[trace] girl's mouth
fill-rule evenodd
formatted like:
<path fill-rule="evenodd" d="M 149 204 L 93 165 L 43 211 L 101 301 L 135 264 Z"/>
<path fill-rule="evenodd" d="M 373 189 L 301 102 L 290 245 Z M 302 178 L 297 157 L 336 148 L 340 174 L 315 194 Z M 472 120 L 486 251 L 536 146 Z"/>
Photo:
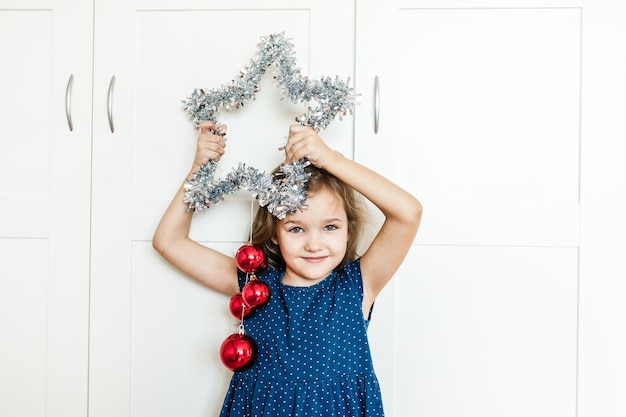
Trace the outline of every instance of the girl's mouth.
<path fill-rule="evenodd" d="M 311 263 L 318 263 L 322 262 L 328 258 L 328 256 L 321 256 L 317 257 L 303 257 L 304 260 Z"/>

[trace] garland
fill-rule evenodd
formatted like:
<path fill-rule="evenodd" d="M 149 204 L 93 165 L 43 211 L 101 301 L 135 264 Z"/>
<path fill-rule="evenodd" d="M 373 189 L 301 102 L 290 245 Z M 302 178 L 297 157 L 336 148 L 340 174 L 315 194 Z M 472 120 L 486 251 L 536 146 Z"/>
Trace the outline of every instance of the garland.
<path fill-rule="evenodd" d="M 316 131 L 324 130 L 337 116 L 341 121 L 343 116 L 353 113 L 355 98 L 354 90 L 349 85 L 349 79 L 344 82 L 338 78 L 323 77 L 318 80 L 303 76 L 296 64 L 294 49 L 289 39 L 285 38 L 283 33 L 262 37 L 258 45 L 258 52 L 247 67 L 241 70 L 237 80 L 218 89 L 194 89 L 190 97 L 184 100 L 184 109 L 194 121 L 196 128 L 202 120 L 210 120 L 217 124 L 216 114 L 221 110 L 229 111 L 240 109 L 249 100 L 253 100 L 260 90 L 259 85 L 269 66 L 275 64 L 277 72 L 274 78 L 283 90 L 284 96 L 293 103 L 302 102 L 308 104 L 307 112 L 295 117 L 296 122 L 304 126 L 310 126 Z M 305 159 L 288 164 L 282 164 L 276 177 L 241 163 L 223 179 L 219 180 L 214 178 L 217 162 L 213 160 L 201 167 L 185 185 L 185 202 L 190 210 L 197 212 L 202 211 L 222 201 L 225 196 L 240 190 L 246 190 L 264 207 L 274 216 L 280 219 L 305 207 L 307 174 L 304 169 L 311 163 Z"/>

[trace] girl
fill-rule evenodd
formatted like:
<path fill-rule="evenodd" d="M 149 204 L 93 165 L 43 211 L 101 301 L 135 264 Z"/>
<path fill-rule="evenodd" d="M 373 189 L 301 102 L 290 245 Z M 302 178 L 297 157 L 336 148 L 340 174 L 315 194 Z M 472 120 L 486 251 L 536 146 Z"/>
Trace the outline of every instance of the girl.
<path fill-rule="evenodd" d="M 290 127 L 285 153 L 286 164 L 306 157 L 312 165 L 306 168 L 312 174 L 307 184 L 307 208 L 279 220 L 263 209 L 259 209 L 253 224 L 253 243 L 263 247 L 268 258 L 268 267 L 256 276 L 270 286 L 270 302 L 245 321 L 246 332 L 258 345 L 258 360 L 250 369 L 234 373 L 220 417 L 258 417 L 341 416 L 378 417 L 384 415 L 379 386 L 373 367 L 366 332 L 374 300 L 394 274 L 407 254 L 419 226 L 422 209 L 418 200 L 396 185 L 374 172 L 332 151 L 311 128 L 295 125 Z M 228 296 L 238 293 L 245 282 L 246 275 L 238 271 L 235 259 L 190 240 L 189 233 L 192 216 L 183 200 L 185 191 L 182 186 L 163 216 L 153 238 L 153 246 L 170 263 L 197 281 Z M 200 167 L 212 159 L 218 160 L 225 153 L 223 135 L 211 133 L 218 128 L 211 122 L 202 122 L 193 166 L 188 178 Z M 380 209 L 385 217 L 382 227 L 361 258 L 356 255 L 356 246 L 364 221 L 364 211 L 354 191 L 363 195 Z"/>

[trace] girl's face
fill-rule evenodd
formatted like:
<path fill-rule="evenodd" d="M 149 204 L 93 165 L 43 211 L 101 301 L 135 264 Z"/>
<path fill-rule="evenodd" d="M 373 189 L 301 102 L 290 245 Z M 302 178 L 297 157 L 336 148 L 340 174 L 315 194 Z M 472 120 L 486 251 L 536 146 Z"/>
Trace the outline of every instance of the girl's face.
<path fill-rule="evenodd" d="M 295 286 L 310 286 L 319 282 L 325 278 L 338 266 L 345 256 L 348 239 L 348 224 L 347 217 L 342 200 L 332 192 L 323 189 L 308 197 L 306 203 L 308 208 L 287 216 L 278 222 L 275 242 L 279 247 L 286 266 L 285 275 L 283 279 L 284 284 Z"/>

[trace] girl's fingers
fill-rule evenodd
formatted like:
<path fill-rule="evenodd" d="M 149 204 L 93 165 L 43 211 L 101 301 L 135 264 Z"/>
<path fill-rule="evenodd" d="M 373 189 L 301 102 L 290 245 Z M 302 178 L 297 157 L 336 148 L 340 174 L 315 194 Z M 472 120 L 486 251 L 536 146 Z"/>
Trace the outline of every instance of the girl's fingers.
<path fill-rule="evenodd" d="M 216 128 L 215 124 L 209 121 L 202 121 L 199 126 L 202 131 L 198 137 L 196 154 L 194 163 L 200 166 L 207 164 L 211 160 L 219 161 L 225 152 L 224 148 L 226 144 L 223 135 L 214 133 Z M 225 125 L 223 131 L 225 134 Z"/>
<path fill-rule="evenodd" d="M 223 124 L 216 127 L 216 131 L 218 135 L 223 136 L 226 134 L 227 130 L 227 125 Z"/>
<path fill-rule="evenodd" d="M 293 159 L 300 159 L 304 157 L 306 157 L 307 149 L 307 143 L 303 141 L 298 141 L 294 143 L 293 143 L 290 150 Z"/>
<path fill-rule="evenodd" d="M 215 142 L 211 141 L 206 143 L 202 148 L 201 152 L 202 152 L 203 156 L 209 159 L 217 159 L 221 157 L 225 152 L 223 143 Z"/>
<path fill-rule="evenodd" d="M 211 121 L 206 120 L 199 123 L 200 134 L 216 134 L 222 136 L 226 134 L 227 129 L 227 125 L 223 124 L 217 125 Z"/>
<path fill-rule="evenodd" d="M 297 141 L 297 142 L 289 144 L 286 150 L 286 161 L 289 163 L 299 160 L 303 158 L 308 158 L 309 149 L 306 142 L 301 141 Z"/>
<path fill-rule="evenodd" d="M 211 131 L 215 129 L 215 125 L 212 121 L 204 120 L 206 121 L 201 121 L 199 124 L 200 133 L 202 134 L 206 134 L 211 133 Z"/>
<path fill-rule="evenodd" d="M 298 125 L 291 125 L 289 130 L 289 134 L 285 148 L 287 152 L 293 154 L 295 150 L 300 148 L 299 144 L 301 144 L 303 140 L 307 137 L 309 133 L 306 127 Z"/>
<path fill-rule="evenodd" d="M 296 134 L 304 131 L 309 128 L 308 127 L 301 125 L 295 124 L 291 124 L 289 130 L 290 135 L 292 134 Z"/>

